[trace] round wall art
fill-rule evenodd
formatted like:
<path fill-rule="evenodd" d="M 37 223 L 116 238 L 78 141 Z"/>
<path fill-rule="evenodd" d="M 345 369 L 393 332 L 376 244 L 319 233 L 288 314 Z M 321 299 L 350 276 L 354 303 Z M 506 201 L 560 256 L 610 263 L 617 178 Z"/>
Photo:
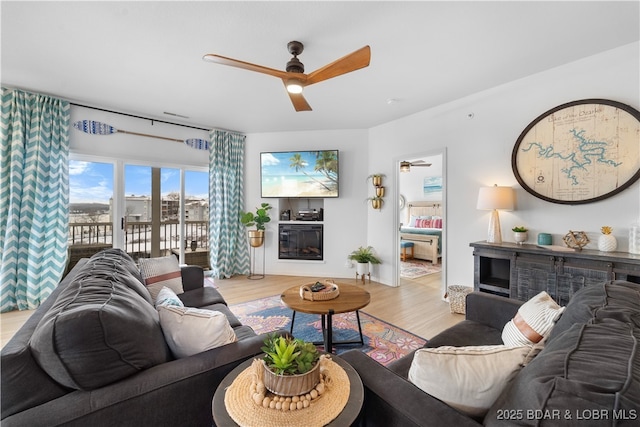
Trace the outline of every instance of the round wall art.
<path fill-rule="evenodd" d="M 553 203 L 570 204 L 581 204 L 601 200 L 619 193 L 640 178 L 640 112 L 630 106 L 614 101 L 599 99 L 586 99 L 563 104 L 542 114 L 526 127 L 517 140 L 512 153 L 512 167 L 516 178 L 525 190 L 536 197 Z"/>

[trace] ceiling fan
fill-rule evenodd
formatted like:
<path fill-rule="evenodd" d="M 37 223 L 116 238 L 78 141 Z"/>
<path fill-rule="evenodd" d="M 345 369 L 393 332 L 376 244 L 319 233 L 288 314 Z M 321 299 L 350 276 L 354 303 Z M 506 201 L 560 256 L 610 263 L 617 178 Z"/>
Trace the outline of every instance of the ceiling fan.
<path fill-rule="evenodd" d="M 413 162 L 405 161 L 401 161 L 400 164 L 400 172 L 409 172 L 412 165 L 413 166 L 429 167 L 433 164 L 429 163 L 426 163 L 426 162 L 422 160 L 418 160 Z"/>
<path fill-rule="evenodd" d="M 368 66 L 370 62 L 370 46 L 365 46 L 347 55 L 308 74 L 304 74 L 304 66 L 296 57 L 301 54 L 304 48 L 303 43 L 296 41 L 290 41 L 287 46 L 288 50 L 293 56 L 286 66 L 286 71 L 282 71 L 214 54 L 207 54 L 203 56 L 203 60 L 262 73 L 282 79 L 291 100 L 296 111 L 311 111 L 312 109 L 303 96 L 302 92 L 304 87 L 348 73 Z"/>

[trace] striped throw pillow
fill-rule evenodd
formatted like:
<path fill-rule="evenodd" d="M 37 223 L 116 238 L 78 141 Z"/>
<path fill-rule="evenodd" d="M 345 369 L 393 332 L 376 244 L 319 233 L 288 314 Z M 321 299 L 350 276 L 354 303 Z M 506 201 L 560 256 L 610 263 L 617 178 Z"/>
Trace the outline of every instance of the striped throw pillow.
<path fill-rule="evenodd" d="M 184 292 L 182 284 L 181 270 L 176 257 L 172 255 L 168 256 L 155 258 L 140 258 L 139 263 L 140 271 L 147 289 L 151 295 L 152 300 L 155 302 L 159 293 L 165 286 L 173 290 L 176 294 L 180 294 Z"/>

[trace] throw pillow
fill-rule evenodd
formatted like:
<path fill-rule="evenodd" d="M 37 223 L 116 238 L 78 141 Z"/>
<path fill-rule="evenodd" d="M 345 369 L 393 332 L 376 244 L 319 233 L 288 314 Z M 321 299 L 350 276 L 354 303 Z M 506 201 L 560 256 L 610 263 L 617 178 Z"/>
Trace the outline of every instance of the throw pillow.
<path fill-rule="evenodd" d="M 416 220 L 416 223 L 415 227 L 418 228 L 429 228 L 431 220 L 429 219 L 424 219 L 420 218 Z"/>
<path fill-rule="evenodd" d="M 483 417 L 504 389 L 523 366 L 527 364 L 540 349 L 531 346 L 511 347 L 500 345 L 476 346 L 460 347 L 446 346 L 435 348 L 423 348 L 416 351 L 408 375 L 408 380 L 427 393 L 441 400 L 450 406 L 470 416 Z"/>
<path fill-rule="evenodd" d="M 542 339 L 548 336 L 555 323 L 559 318 L 565 308 L 558 305 L 546 292 L 544 290 L 521 306 L 515 316 L 503 327 L 502 338 L 504 344 L 510 346 L 518 346 L 534 344 L 542 341 Z"/>
<path fill-rule="evenodd" d="M 176 294 L 180 294 L 184 292 L 182 283 L 181 270 L 178 263 L 178 259 L 171 254 L 170 256 L 151 258 L 143 258 L 139 259 L 139 267 L 147 289 L 151 295 L 153 301 L 155 302 L 161 289 L 165 286 L 173 290 Z"/>
<path fill-rule="evenodd" d="M 236 336 L 226 316 L 222 312 L 194 308 L 169 306 L 165 305 L 158 307 L 160 322 L 167 344 L 176 358 L 187 357 L 211 349 L 225 345 L 236 341 Z"/>
<path fill-rule="evenodd" d="M 155 304 L 156 308 L 160 306 L 167 305 L 180 307 L 184 307 L 184 303 L 179 299 L 175 292 L 168 287 L 164 286 L 158 294 Z"/>

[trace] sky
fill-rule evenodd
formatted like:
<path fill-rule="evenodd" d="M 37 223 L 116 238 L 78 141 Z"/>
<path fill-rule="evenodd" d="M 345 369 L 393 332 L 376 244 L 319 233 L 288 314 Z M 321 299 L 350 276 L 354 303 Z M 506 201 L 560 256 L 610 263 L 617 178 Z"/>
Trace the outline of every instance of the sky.
<path fill-rule="evenodd" d="M 294 170 L 296 169 L 291 167 L 291 157 L 297 153 L 301 155 L 304 167 L 302 170 L 309 175 L 315 175 L 322 176 L 322 173 L 316 173 L 314 169 L 316 164 L 316 156 L 314 151 L 296 151 L 294 152 L 279 152 L 261 153 L 261 159 L 262 175 L 268 176 L 302 175 L 302 173 Z"/>
<path fill-rule="evenodd" d="M 70 186 L 70 203 L 109 203 L 109 199 L 113 196 L 113 183 L 114 179 L 113 164 L 109 163 L 88 162 L 71 160 L 69 164 Z M 151 195 L 151 167 L 147 166 L 125 165 L 125 195 Z M 208 179 L 207 172 L 185 171 L 185 195 L 201 198 L 208 198 Z M 165 195 L 172 192 L 180 192 L 180 170 L 172 168 L 162 168 L 161 175 L 161 194 Z"/>

